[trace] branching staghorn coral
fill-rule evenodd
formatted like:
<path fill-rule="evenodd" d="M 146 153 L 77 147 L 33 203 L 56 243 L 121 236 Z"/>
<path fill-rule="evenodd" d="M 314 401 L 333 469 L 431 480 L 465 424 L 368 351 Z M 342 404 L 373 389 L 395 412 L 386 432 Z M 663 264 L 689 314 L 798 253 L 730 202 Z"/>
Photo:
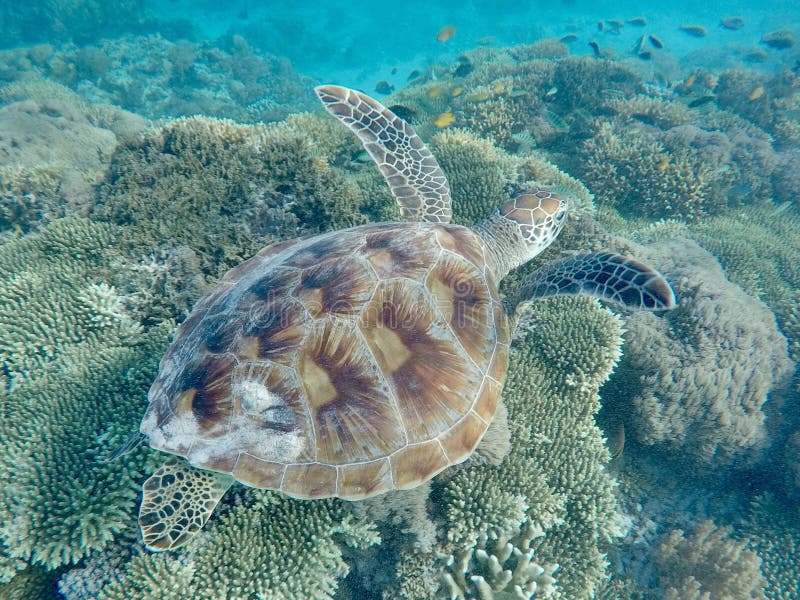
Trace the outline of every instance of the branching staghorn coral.
<path fill-rule="evenodd" d="M 171 328 L 169 324 L 144 332 L 127 310 L 113 288 L 107 284 L 111 270 L 108 251 L 115 228 L 81 219 L 56 220 L 38 232 L 0 245 L 0 307 L 0 354 L 3 360 L 3 421 L 0 427 L 0 473 L 14 485 L 0 487 L 0 538 L 3 550 L 1 577 L 6 582 L 25 561 L 51 569 L 73 564 L 91 552 L 102 549 L 134 518 L 133 509 L 148 453 L 140 448 L 124 462 L 103 461 L 131 431 L 146 401 L 146 393 Z"/>
<path fill-rule="evenodd" d="M 134 556 L 114 580 L 103 587 L 97 600 L 120 600 L 130 598 L 133 590 L 139 597 L 178 600 L 197 598 L 225 598 L 291 600 L 298 598 L 332 599 L 341 578 L 347 575 L 349 568 L 343 557 L 343 547 L 362 548 L 378 543 L 379 538 L 371 522 L 354 518 L 340 501 L 299 502 L 271 492 L 258 491 L 250 493 L 246 503 L 235 507 L 205 532 L 199 540 L 179 553 L 158 555 L 144 553 Z"/>

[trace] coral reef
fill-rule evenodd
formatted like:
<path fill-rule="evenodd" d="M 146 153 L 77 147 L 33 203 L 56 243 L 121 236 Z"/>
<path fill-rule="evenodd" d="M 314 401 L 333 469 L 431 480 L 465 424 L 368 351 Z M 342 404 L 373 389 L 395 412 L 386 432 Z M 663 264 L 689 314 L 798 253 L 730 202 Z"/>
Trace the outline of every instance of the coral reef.
<path fill-rule="evenodd" d="M 157 34 L 143 36 L 125 36 L 101 40 L 92 46 L 65 45 L 57 48 L 39 46 L 2 52 L 5 67 L 0 73 L 0 80 L 18 83 L 30 80 L 33 75 L 68 87 L 90 102 L 97 104 L 112 104 L 152 119 L 202 114 L 246 123 L 277 121 L 291 113 L 317 108 L 312 79 L 296 74 L 287 59 L 261 53 L 250 46 L 243 37 L 235 35 L 222 42 L 169 41 Z"/>
<path fill-rule="evenodd" d="M 678 240 L 637 248 L 636 254 L 665 273 L 676 288 L 681 307 L 663 317 L 650 314 L 634 314 L 627 321 L 628 337 L 625 356 L 606 396 L 628 405 L 630 433 L 642 444 L 658 447 L 694 461 L 697 466 L 717 469 L 757 462 L 767 442 L 764 406 L 771 396 L 780 392 L 788 382 L 794 367 L 788 356 L 786 339 L 777 328 L 774 316 L 768 308 L 728 281 L 714 257 L 689 240 Z"/>
<path fill-rule="evenodd" d="M 114 600 L 132 597 L 182 599 L 227 597 L 244 598 L 269 597 L 277 600 L 303 598 L 331 599 L 339 580 L 347 575 L 349 568 L 343 557 L 344 549 L 351 551 L 377 544 L 380 540 L 371 522 L 354 518 L 340 501 L 298 502 L 271 492 L 251 491 L 242 494 L 243 504 L 235 506 L 204 533 L 201 540 L 178 553 L 155 555 L 138 551 L 121 567 L 96 574 L 104 579 L 95 598 L 99 600 Z M 73 594 L 69 597 L 74 600 L 81 596 Z"/>
<path fill-rule="evenodd" d="M 680 529 L 672 530 L 664 537 L 655 554 L 655 560 L 661 597 L 667 600 L 701 600 L 705 598 L 724 598 L 732 600 L 766 599 L 763 590 L 765 583 L 760 570 L 761 559 L 752 551 L 747 549 L 747 541 L 737 540 L 731 536 L 732 528 L 716 526 L 713 521 L 708 520 L 699 524 L 696 530 L 689 535 Z"/>
<path fill-rule="evenodd" d="M 49 42 L 71 40 L 82 42 L 104 36 L 112 36 L 122 31 L 140 28 L 145 16 L 145 3 L 141 0 L 117 0 L 110 2 L 99 0 L 75 0 L 68 2 L 62 2 L 55 0 L 46 0 L 41 2 L 0 6 L 0 20 L 4 33 L 3 46 L 10 46 L 21 43 Z"/>
<path fill-rule="evenodd" d="M 800 521 L 798 517 L 796 504 L 791 501 L 781 500 L 769 493 L 764 493 L 753 499 L 749 519 L 746 525 L 746 531 L 751 547 L 762 560 L 761 571 L 766 582 L 765 595 L 770 600 L 781 600 L 795 598 L 798 590 L 797 584 L 800 579 Z"/>
<path fill-rule="evenodd" d="M 148 253 L 167 243 L 188 248 L 197 255 L 202 273 L 215 278 L 272 241 L 327 229 L 365 223 L 369 208 L 363 192 L 339 170 L 329 166 L 322 150 L 315 149 L 309 134 L 298 132 L 298 123 L 251 126 L 203 117 L 177 120 L 120 146 L 112 159 L 109 175 L 99 191 L 103 201 L 94 206 L 91 216 L 131 227 L 133 252 Z"/>
<path fill-rule="evenodd" d="M 0 490 L 0 538 L 3 546 L 2 579 L 6 581 L 27 561 L 53 569 L 76 562 L 91 552 L 105 547 L 131 518 L 147 455 L 140 449 L 123 463 L 103 461 L 132 430 L 145 404 L 146 392 L 171 327 L 155 327 L 146 333 L 125 309 L 117 292 L 106 283 L 112 269 L 106 252 L 117 232 L 113 227 L 78 219 L 57 220 L 37 232 L 0 245 L 0 268 L 3 283 L 0 287 L 0 353 L 2 357 L 3 421 L 0 431 L 0 468 L 6 480 L 15 483 Z"/>
<path fill-rule="evenodd" d="M 619 357 L 621 322 L 590 300 L 561 298 L 535 303 L 518 332 L 504 393 L 511 436 L 511 449 L 499 465 L 471 464 L 453 474 L 444 474 L 437 485 L 443 486 L 441 505 L 435 509 L 443 521 L 445 536 L 429 564 L 416 570 L 432 578 L 437 573 L 445 597 L 492 598 L 515 593 L 524 598 L 546 598 L 555 591 L 566 598 L 590 598 L 606 576 L 604 550 L 619 533 L 612 482 L 604 467 L 609 457 L 592 417 L 599 407 L 597 391 Z M 420 589 L 402 581 L 388 598 L 419 598 L 400 591 Z"/>

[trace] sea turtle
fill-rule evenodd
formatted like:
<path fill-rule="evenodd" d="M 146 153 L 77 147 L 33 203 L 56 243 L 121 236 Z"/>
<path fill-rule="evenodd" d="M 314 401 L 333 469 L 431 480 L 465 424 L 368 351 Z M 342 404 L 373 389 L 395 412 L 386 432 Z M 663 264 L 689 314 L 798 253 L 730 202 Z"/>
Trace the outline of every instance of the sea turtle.
<path fill-rule="evenodd" d="M 200 530 L 233 481 L 305 499 L 332 497 L 357 500 L 392 490 L 412 488 L 471 455 L 494 416 L 507 370 L 510 336 L 517 308 L 532 299 L 561 294 L 588 294 L 632 308 L 656 310 L 673 308 L 677 300 L 662 275 L 640 262 L 610 252 L 569 256 L 550 263 L 524 280 L 504 302 L 498 294 L 498 284 L 508 272 L 543 251 L 562 229 L 568 210 L 567 198 L 538 186 L 520 191 L 474 228 L 451 225 L 451 198 L 447 180 L 432 154 L 409 125 L 369 96 L 340 86 L 326 85 L 315 89 L 326 110 L 348 126 L 377 164 L 399 206 L 402 222 L 370 224 L 271 245 L 227 273 L 215 288 L 197 303 L 163 358 L 139 432 L 152 447 L 187 459 L 171 458 L 144 483 L 139 520 L 145 545 L 153 550 L 175 549 Z"/>

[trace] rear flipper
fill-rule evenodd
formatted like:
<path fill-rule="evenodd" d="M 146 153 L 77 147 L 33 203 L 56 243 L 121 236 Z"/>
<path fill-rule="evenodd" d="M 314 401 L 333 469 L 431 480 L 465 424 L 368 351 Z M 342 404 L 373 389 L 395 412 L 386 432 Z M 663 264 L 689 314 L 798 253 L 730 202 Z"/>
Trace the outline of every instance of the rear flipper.
<path fill-rule="evenodd" d="M 553 261 L 533 273 L 519 287 L 516 294 L 509 298 L 509 307 L 513 313 L 519 304 L 539 298 L 558 295 L 589 295 L 628 309 L 656 311 L 674 309 L 677 305 L 677 299 L 670 285 L 662 275 L 650 267 L 634 259 L 610 252 L 602 252 L 569 256 Z"/>
<path fill-rule="evenodd" d="M 234 482 L 234 478 L 230 475 L 197 469 L 176 458 L 171 458 L 143 484 L 143 496 L 138 519 L 145 545 L 151 550 L 158 551 L 173 549 L 183 545 L 201 530 L 224 494 Z"/>

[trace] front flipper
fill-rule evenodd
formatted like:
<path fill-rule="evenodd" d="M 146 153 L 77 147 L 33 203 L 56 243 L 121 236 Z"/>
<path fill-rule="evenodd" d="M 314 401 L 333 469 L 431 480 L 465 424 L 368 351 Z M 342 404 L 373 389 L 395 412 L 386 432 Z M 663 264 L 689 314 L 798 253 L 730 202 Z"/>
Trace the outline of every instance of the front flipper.
<path fill-rule="evenodd" d="M 537 298 L 558 295 L 589 295 L 630 309 L 643 310 L 670 310 L 678 304 L 675 294 L 668 282 L 660 273 L 637 260 L 613 253 L 605 252 L 568 256 L 552 262 L 531 274 L 519 288 L 517 294 L 509 298 L 511 310 L 515 310 L 518 304 Z"/>
<path fill-rule="evenodd" d="M 138 519 L 145 545 L 151 550 L 158 551 L 173 549 L 183 545 L 202 529 L 221 498 L 234 482 L 234 478 L 230 475 L 197 469 L 178 459 L 170 459 L 143 484 L 143 496 Z"/>
<path fill-rule="evenodd" d="M 342 122 L 357 135 L 367 152 L 378 166 L 399 206 L 403 219 L 413 221 L 425 221 L 435 223 L 449 223 L 452 215 L 450 189 L 446 177 L 435 158 L 411 126 L 377 101 L 357 91 L 335 85 L 323 85 L 315 88 L 316 93 L 327 111 Z"/>

